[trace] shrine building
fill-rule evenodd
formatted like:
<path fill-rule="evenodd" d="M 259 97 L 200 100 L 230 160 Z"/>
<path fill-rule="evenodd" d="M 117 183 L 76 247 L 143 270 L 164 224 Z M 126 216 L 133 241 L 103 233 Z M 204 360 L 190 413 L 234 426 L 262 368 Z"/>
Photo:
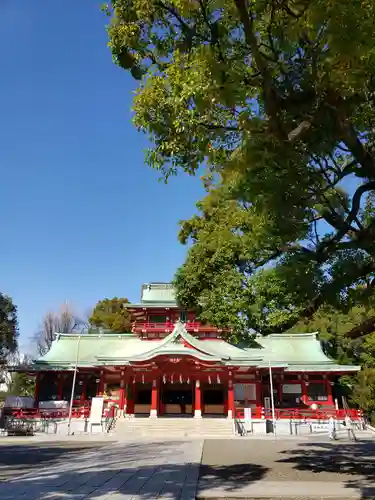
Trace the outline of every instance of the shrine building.
<path fill-rule="evenodd" d="M 244 407 L 252 407 L 255 415 L 271 405 L 270 376 L 271 371 L 275 407 L 280 408 L 320 407 L 334 408 L 335 383 L 341 375 L 359 371 L 361 367 L 337 364 L 326 356 L 315 333 L 289 334 L 275 334 L 265 337 L 257 336 L 253 347 L 240 347 L 228 343 L 222 330 L 196 321 L 194 312 L 184 310 L 176 303 L 173 286 L 166 283 L 150 283 L 142 286 L 140 303 L 127 305 L 134 321 L 131 332 L 119 333 L 57 334 L 49 352 L 35 361 L 28 372 L 36 376 L 35 401 L 70 401 L 73 377 L 77 361 L 78 372 L 74 392 L 74 404 L 88 405 L 92 397 L 103 395 L 105 400 L 115 402 L 123 415 L 156 417 L 184 415 L 198 418 L 208 416 L 226 416 L 231 418 Z"/>

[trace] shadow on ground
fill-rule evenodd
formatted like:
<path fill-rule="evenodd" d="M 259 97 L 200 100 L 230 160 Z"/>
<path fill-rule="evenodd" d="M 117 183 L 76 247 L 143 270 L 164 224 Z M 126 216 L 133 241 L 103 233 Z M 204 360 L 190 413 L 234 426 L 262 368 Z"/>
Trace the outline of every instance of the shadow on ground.
<path fill-rule="evenodd" d="M 277 459 L 279 464 L 287 464 L 299 471 L 309 471 L 310 474 L 318 476 L 325 475 L 331 473 L 340 477 L 344 483 L 346 487 L 355 488 L 359 491 L 363 499 L 375 498 L 375 442 L 372 440 L 364 440 L 353 443 L 332 442 L 320 443 L 302 443 L 297 447 L 281 451 L 282 458 Z"/>
<path fill-rule="evenodd" d="M 204 445 L 200 469 L 194 465 L 193 455 L 186 455 L 186 445 L 182 442 L 152 442 L 115 444 L 109 443 L 72 444 L 8 446 L 0 446 L 0 469 L 6 473 L 16 468 L 20 475 L 0 484 L 0 500 L 54 500 L 63 498 L 67 500 L 102 500 L 110 496 L 114 500 L 127 497 L 149 500 L 160 497 L 172 500 L 192 500 L 195 496 L 196 486 L 199 474 L 200 485 L 207 485 L 211 488 L 219 487 L 226 492 L 236 493 L 245 486 L 260 482 L 266 486 L 267 481 L 312 482 L 339 482 L 347 487 L 354 488 L 362 499 L 375 498 L 375 442 L 363 440 L 357 443 L 335 442 L 314 442 L 239 440 L 207 440 Z"/>
<path fill-rule="evenodd" d="M 199 480 L 201 487 L 214 488 L 218 487 L 227 492 L 234 492 L 238 489 L 243 488 L 244 486 L 263 479 L 268 469 L 264 466 L 253 463 L 238 463 L 238 464 L 219 466 L 220 465 L 201 465 L 200 469 Z"/>
<path fill-rule="evenodd" d="M 308 497 L 320 498 L 319 489 L 325 483 L 330 490 L 348 489 L 348 497 L 357 492 L 357 498 L 375 499 L 375 441 L 362 439 L 355 443 L 343 440 L 332 442 L 325 439 L 319 441 L 315 440 L 297 441 L 292 439 L 268 440 L 205 440 L 200 471 L 199 492 L 204 492 L 212 488 L 231 493 L 245 495 L 246 487 L 260 482 L 267 491 L 267 482 L 274 484 L 289 483 L 293 494 L 293 484 L 302 483 L 311 485 L 310 491 L 305 491 Z M 247 491 L 256 491 L 255 487 Z"/>
<path fill-rule="evenodd" d="M 150 442 L 119 445 L 108 444 L 102 445 L 98 454 L 98 446 L 93 445 L 91 449 L 86 446 L 82 447 L 57 446 L 47 450 L 38 446 L 22 446 L 23 452 L 11 454 L 16 447 L 10 447 L 7 453 L 3 455 L 4 447 L 0 447 L 0 462 L 5 468 L 4 461 L 10 467 L 14 467 L 17 461 L 20 472 L 25 465 L 29 465 L 30 459 L 34 456 L 35 466 L 41 456 L 43 459 L 42 468 L 34 469 L 25 474 L 10 479 L 0 484 L 0 500 L 54 500 L 58 498 L 66 500 L 100 500 L 114 494 L 113 499 L 134 496 L 147 500 L 163 497 L 173 500 L 192 500 L 195 496 L 196 485 L 198 476 L 198 468 L 184 461 L 184 450 L 182 442 L 154 443 Z M 171 455 L 171 448 L 176 456 L 175 464 Z M 60 452 L 60 460 L 56 459 Z M 160 461 L 155 465 L 155 459 Z M 165 456 L 166 463 L 162 463 Z"/>
<path fill-rule="evenodd" d="M 248 461 L 248 457 L 236 452 L 239 446 L 239 441 L 235 440 L 206 440 L 203 447 L 202 460 L 199 472 L 199 482 L 200 488 L 219 488 L 224 491 L 230 492 L 234 492 L 239 489 L 254 482 L 262 480 L 266 475 L 269 470 L 269 468 L 263 464 L 257 463 L 255 453 Z"/>
<path fill-rule="evenodd" d="M 9 479 L 16 475 L 25 474 L 35 469 L 40 469 L 40 466 L 53 463 L 58 460 L 67 460 L 71 457 L 77 456 L 91 449 L 97 450 L 103 446 L 103 443 L 46 443 L 33 445 L 29 444 L 19 443 L 15 439 L 15 444 L 9 445 L 0 445 L 0 482 Z"/>

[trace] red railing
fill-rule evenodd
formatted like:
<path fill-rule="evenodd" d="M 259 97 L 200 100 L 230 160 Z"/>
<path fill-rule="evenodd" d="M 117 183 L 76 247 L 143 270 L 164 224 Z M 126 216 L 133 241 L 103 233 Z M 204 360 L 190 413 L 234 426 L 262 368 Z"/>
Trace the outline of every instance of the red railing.
<path fill-rule="evenodd" d="M 36 420 L 41 419 L 65 419 L 69 417 L 69 410 L 65 409 L 15 409 L 8 413 L 12 417 L 18 419 Z M 72 418 L 88 418 L 90 411 L 90 407 L 74 407 L 72 410 Z"/>
<path fill-rule="evenodd" d="M 275 417 L 277 420 L 282 419 L 313 420 L 324 420 L 333 415 L 336 419 L 344 419 L 347 415 L 353 420 L 358 420 L 362 417 L 362 413 L 360 410 L 352 409 L 347 410 L 343 409 L 336 410 L 327 408 L 314 410 L 310 409 L 282 408 L 284 409 L 275 408 Z M 271 409 L 267 408 L 258 407 L 252 409 L 252 418 L 269 419 L 273 418 Z M 240 409 L 236 411 L 236 419 L 244 419 L 244 409 Z"/>
<path fill-rule="evenodd" d="M 159 323 L 150 323 L 135 323 L 133 327 L 133 331 L 142 333 L 143 332 L 172 332 L 174 328 L 175 324 L 171 322 Z M 202 325 L 201 323 L 193 322 L 188 322 L 184 324 L 187 331 L 198 332 L 217 332 L 221 330 L 213 326 Z"/>
<path fill-rule="evenodd" d="M 65 419 L 69 417 L 69 409 L 45 409 L 41 408 L 27 409 L 9 409 L 6 410 L 6 414 L 14 418 L 19 419 L 35 420 L 42 419 Z M 72 418 L 88 418 L 90 414 L 91 405 L 89 401 L 84 402 L 86 403 L 80 404 L 75 403 L 72 409 Z M 108 412 L 112 410 L 113 411 L 114 406 L 118 405 L 118 401 L 108 399 L 104 401 L 103 416 L 104 417 L 108 416 Z M 107 405 L 112 402 L 111 406 Z"/>

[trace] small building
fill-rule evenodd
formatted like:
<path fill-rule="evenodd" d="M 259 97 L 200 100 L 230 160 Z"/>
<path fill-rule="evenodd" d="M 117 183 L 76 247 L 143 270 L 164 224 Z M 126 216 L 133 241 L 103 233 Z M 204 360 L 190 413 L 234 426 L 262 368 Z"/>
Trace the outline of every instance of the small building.
<path fill-rule="evenodd" d="M 233 345 L 225 340 L 225 332 L 215 327 L 202 324 L 196 320 L 194 312 L 183 310 L 176 302 L 172 285 L 167 283 L 152 283 L 143 285 L 140 303 L 127 305 L 134 319 L 132 331 L 126 333 L 58 334 L 48 353 L 35 361 L 28 371 L 36 375 L 36 401 L 70 400 L 73 376 L 77 361 L 78 370 L 74 393 L 75 404 L 86 404 L 94 396 L 103 395 L 106 399 L 117 403 L 121 413 L 128 415 L 157 417 L 183 415 L 195 417 L 214 416 L 234 416 L 235 412 L 246 407 L 252 407 L 255 415 L 271 406 L 271 376 L 275 408 L 308 408 L 312 405 L 334 409 L 333 385 L 339 376 L 359 371 L 361 367 L 337 364 L 326 356 L 315 333 L 269 335 L 265 337 L 257 336 L 253 347 L 246 348 Z"/>

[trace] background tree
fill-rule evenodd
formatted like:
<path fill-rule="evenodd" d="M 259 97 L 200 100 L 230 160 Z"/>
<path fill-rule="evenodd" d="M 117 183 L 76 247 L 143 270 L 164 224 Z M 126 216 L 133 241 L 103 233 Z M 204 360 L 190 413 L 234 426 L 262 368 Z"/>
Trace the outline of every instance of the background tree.
<path fill-rule="evenodd" d="M 33 397 L 35 392 L 35 377 L 29 376 L 25 373 L 13 372 L 9 374 L 10 376 L 8 386 L 7 395 L 24 396 L 28 396 Z M 22 354 L 17 350 L 12 357 L 9 363 L 12 366 L 21 366 L 26 367 L 32 364 L 32 357 L 27 354 Z"/>
<path fill-rule="evenodd" d="M 113 0 L 108 7 L 110 47 L 116 63 L 142 81 L 134 101 L 135 125 L 149 136 L 153 144 L 146 160 L 167 179 L 181 170 L 194 175 L 203 163 L 208 167 L 203 179 L 208 195 L 198 204 L 199 214 L 182 224 L 181 242 L 193 241 L 186 262 L 177 275 L 178 298 L 185 305 L 194 306 L 203 318 L 215 324 L 233 323 L 239 336 L 251 328 L 264 333 L 286 331 L 303 318 L 311 318 L 323 305 L 346 311 L 357 305 L 365 305 L 375 284 L 375 222 L 374 191 L 375 187 L 374 122 L 375 113 L 374 2 L 358 0 L 343 5 L 339 0 L 300 2 L 249 0 L 178 0 Z M 375 316 L 370 316 L 346 333 L 353 338 L 374 330 Z"/>
<path fill-rule="evenodd" d="M 347 396 L 350 402 L 363 410 L 371 421 L 375 424 L 375 332 L 354 339 L 347 336 L 347 332 L 357 325 L 362 323 L 365 319 L 375 314 L 375 310 L 362 306 L 355 306 L 346 313 L 327 307 L 322 308 L 309 319 L 300 320 L 289 332 L 309 332 L 318 331 L 320 340 L 322 341 L 325 352 L 340 363 L 361 365 L 363 370 L 355 376 L 343 376 L 340 380 L 340 393 Z"/>
<path fill-rule="evenodd" d="M 35 386 L 35 378 L 31 377 L 24 373 L 13 372 L 12 368 L 19 366 L 23 366 L 24 367 L 30 365 L 32 361 L 32 357 L 26 354 L 21 354 L 18 349 L 8 356 L 6 367 L 2 374 L 2 377 L 0 381 L 1 384 L 0 401 L 4 401 L 7 396 L 34 396 Z"/>
<path fill-rule="evenodd" d="M 93 310 L 91 317 L 89 319 L 90 324 L 94 327 L 115 332 L 130 332 L 132 327 L 131 315 L 124 305 L 129 304 L 129 300 L 125 298 L 119 298 L 115 297 L 111 299 L 105 299 L 98 302 Z"/>
<path fill-rule="evenodd" d="M 63 304 L 60 308 L 58 312 L 50 311 L 46 313 L 43 319 L 43 323 L 41 328 L 35 335 L 35 341 L 38 354 L 43 355 L 48 352 L 55 338 L 55 333 L 67 333 L 80 332 L 85 325 L 83 321 L 76 315 L 71 307 L 67 304 Z"/>
<path fill-rule="evenodd" d="M 17 347 L 18 331 L 17 308 L 13 303 L 11 298 L 0 293 L 0 367 L 5 364 L 9 356 L 16 351 Z"/>
<path fill-rule="evenodd" d="M 375 424 L 375 368 L 365 368 L 352 380 L 351 389 L 352 392 L 350 400 L 363 410 L 372 423 Z"/>
<path fill-rule="evenodd" d="M 312 318 L 299 321 L 289 332 L 319 332 L 319 337 L 327 354 L 334 358 L 339 362 L 345 364 L 359 364 L 371 368 L 375 368 L 375 332 L 356 338 L 351 338 L 347 336 L 347 332 L 353 328 L 353 325 L 358 325 L 366 318 L 375 314 L 375 310 L 367 308 L 363 306 L 355 306 L 346 313 L 336 310 L 331 307 L 325 307 L 320 309 Z"/>

